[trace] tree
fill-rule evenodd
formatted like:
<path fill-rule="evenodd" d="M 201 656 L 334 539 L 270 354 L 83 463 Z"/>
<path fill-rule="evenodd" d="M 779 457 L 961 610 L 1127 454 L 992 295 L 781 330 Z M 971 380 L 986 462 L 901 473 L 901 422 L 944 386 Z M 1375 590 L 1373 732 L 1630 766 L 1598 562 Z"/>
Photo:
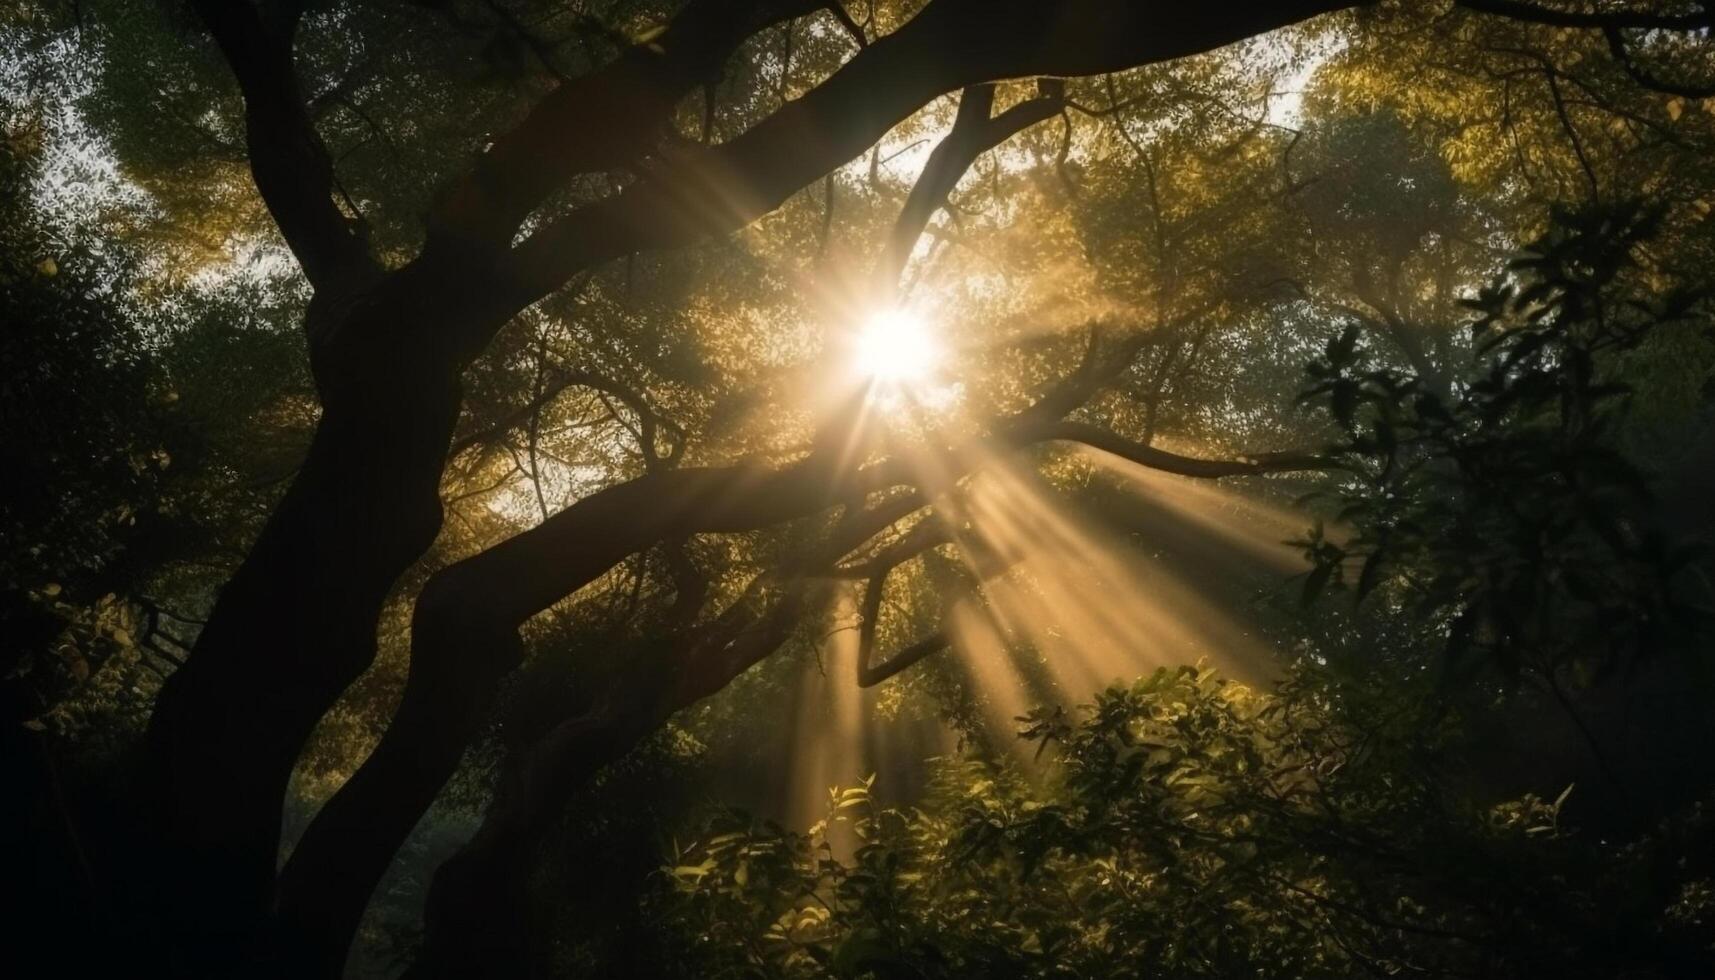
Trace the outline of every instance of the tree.
<path fill-rule="evenodd" d="M 1679 541 L 1649 517 L 1649 479 L 1619 448 L 1616 404 L 1630 389 L 1618 376 L 1620 359 L 1655 334 L 1699 330 L 1707 320 L 1702 286 L 1641 289 L 1632 281 L 1637 245 L 1657 233 L 1660 216 L 1632 205 L 1557 216 L 1556 225 L 1510 263 L 1511 274 L 1465 302 L 1479 314 L 1468 329 L 1484 361 L 1453 403 L 1442 400 L 1441 383 L 1388 370 L 1361 371 L 1355 328 L 1330 341 L 1326 357 L 1309 366 L 1316 383 L 1303 397 L 1326 404 L 1347 437 L 1331 453 L 1351 462 L 1352 483 L 1342 489 L 1341 517 L 1355 532 L 1345 545 L 1328 542 L 1318 528 L 1305 543 L 1313 566 L 1304 595 L 1343 583 L 1347 558 L 1359 561 L 1354 590 L 1360 599 L 1391 580 L 1405 601 L 1448 623 L 1448 656 L 1455 673 L 1493 665 L 1514 684 L 1523 675 L 1544 686 L 1580 729 L 1610 780 L 1618 779 L 1567 697 L 1567 683 L 1582 685 L 1674 645 L 1670 634 L 1690 634 L 1701 607 L 1677 583 L 1703 546 Z"/>
<path fill-rule="evenodd" d="M 429 575 L 413 605 L 410 674 L 399 709 L 375 753 L 320 815 L 276 876 L 281 804 L 292 769 L 317 723 L 375 659 L 377 626 L 391 591 L 442 530 L 442 488 L 470 377 L 513 320 L 572 301 L 561 291 L 601 264 L 738 231 L 853 159 L 932 100 L 962 90 L 957 118 L 904 207 L 866 299 L 884 306 L 930 216 L 980 152 L 1067 107 L 1063 76 L 1089 76 L 1182 58 L 1353 5 L 1339 2 L 1231 3 L 1169 13 L 1135 4 L 934 1 L 875 38 L 837 5 L 765 1 L 692 3 L 634 37 L 573 32 L 598 53 L 568 76 L 553 46 L 496 6 L 482 56 L 498 72 L 523 77 L 503 132 L 446 140 L 446 151 L 475 157 L 464 173 L 439 158 L 440 186 L 347 188 L 326 142 L 335 126 L 360 126 L 363 114 L 346 84 L 363 85 L 369 65 L 341 73 L 342 16 L 357 33 L 389 15 L 287 4 L 193 3 L 242 96 L 242 131 L 211 133 L 224 153 L 241 149 L 262 201 L 312 291 L 302 323 L 321 412 L 302 464 L 155 704 L 136 782 L 140 821 L 124 906 L 142 913 L 141 939 L 185 972 L 225 971 L 249 957 L 288 959 L 291 972 L 336 973 L 368 895 L 393 852 L 451 773 L 507 677 L 523 662 L 525 622 L 635 556 L 659 548 L 673 568 L 681 624 L 649 661 L 582 715 L 560 718 L 516 758 L 483 833 L 438 878 L 423 969 L 514 968 L 518 922 L 508 901 L 530 831 L 563 787 L 615 756 L 675 709 L 714 690 L 780 645 L 815 603 L 808 577 L 835 567 L 948 491 L 943 481 L 1000 454 L 1048 442 L 1083 443 L 1162 470 L 1209 478 L 1311 464 L 1301 456 L 1190 459 L 1135 440 L 1071 416 L 1154 343 L 1145 333 L 1095 332 L 1079 365 L 975 429 L 893 446 L 864 420 L 857 391 L 835 401 L 806 435 L 770 461 L 693 460 L 646 397 L 601 372 L 557 371 L 538 344 L 538 382 L 514 428 L 534 426 L 541 407 L 569 387 L 593 390 L 635 435 L 639 474 L 589 494 L 528 530 Z M 743 101 L 743 131 L 718 144 L 679 135 L 690 102 L 757 36 L 809 17 L 856 50 L 793 99 Z M 693 535 L 755 531 L 840 513 L 749 585 L 719 594 L 729 605 L 700 613 L 714 591 L 679 542 Z M 1707 29 L 1708 11 L 1565 13 L 1560 8 L 1483 2 L 1474 9 L 1617 35 Z M 865 560 L 874 612 L 892 566 L 958 532 L 926 520 Z M 995 113 L 993 81 L 1038 77 L 1038 92 Z M 425 205 L 420 229 L 398 214 L 376 214 L 371 201 Z M 1158 360 L 1156 400 L 1179 355 Z M 873 676 L 922 655 L 912 647 Z"/>
<path fill-rule="evenodd" d="M 187 665 L 170 680 L 156 704 L 141 785 L 162 858 L 194 855 L 161 905 L 192 908 L 200 955 L 225 958 L 222 945 L 248 945 L 271 900 L 273 847 L 286 775 L 316 720 L 372 659 L 375 621 L 388 588 L 439 529 L 439 475 L 458 410 L 458 373 L 512 315 L 590 265 L 635 250 L 668 246 L 746 222 L 863 148 L 912 109 L 959 85 L 1017 74 L 1081 74 L 1189 53 L 1321 11 L 1318 4 L 1255 11 L 1231 25 L 1187 16 L 1164 46 L 1142 14 L 1067 8 L 1043 48 L 1044 11 L 939 4 L 861 54 L 819 87 L 720 148 L 657 162 L 666 171 L 632 191 L 550 219 L 514 248 L 515 229 L 570 175 L 635 159 L 679 100 L 753 30 L 812 10 L 772 4 L 741 11 L 693 5 L 659 37 L 545 98 L 440 200 L 419 255 L 397 270 L 377 267 L 353 224 L 333 201 L 333 168 L 307 117 L 292 60 L 292 37 L 302 11 L 208 5 L 199 10 L 238 78 L 245 100 L 248 157 L 264 200 L 315 292 L 305 321 L 323 412 L 303 467 L 244 565 L 225 587 Z M 597 497 L 492 554 L 529 573 L 498 595 L 478 565 L 454 566 L 426 585 L 415 634 L 441 649 L 413 651 L 413 692 L 477 703 L 425 705 L 424 729 L 441 733 L 441 746 L 410 746 L 412 757 L 437 749 L 443 776 L 462 748 L 457 717 L 480 713 L 483 694 L 516 659 L 515 625 L 641 546 L 693 530 L 738 530 L 827 505 L 828 462 L 823 453 L 790 470 L 671 470 Z M 280 904 L 327 914 L 344 907 L 344 936 L 301 936 L 287 944 L 338 961 L 372 876 L 340 874 L 344 902 L 322 892 L 295 899 L 288 872 Z M 388 792 L 397 807 L 425 804 L 439 781 L 413 773 L 419 789 Z M 410 694 L 392 730 L 403 740 L 416 713 Z M 735 493 L 764 512 L 710 505 Z M 575 541 L 583 560 L 541 559 Z M 605 132 L 600 143 L 570 143 L 565 132 Z M 672 508 L 684 523 L 631 520 Z M 386 747 L 367 771 L 385 772 Z"/>

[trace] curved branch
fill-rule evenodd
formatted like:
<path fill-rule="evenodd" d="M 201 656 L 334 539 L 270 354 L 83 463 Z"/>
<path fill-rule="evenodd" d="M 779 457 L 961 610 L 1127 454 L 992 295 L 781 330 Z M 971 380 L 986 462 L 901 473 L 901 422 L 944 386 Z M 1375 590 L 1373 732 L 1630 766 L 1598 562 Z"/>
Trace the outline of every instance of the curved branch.
<path fill-rule="evenodd" d="M 704 236 L 732 231 L 775 209 L 800 188 L 861 154 L 893 127 L 933 99 L 964 86 L 1024 75 L 1088 75 L 1196 54 L 1324 13 L 1358 5 L 1350 0 L 1259 0 L 1201 5 L 1118 4 L 1107 0 L 936 0 L 903 27 L 871 43 L 824 82 L 728 143 L 662 160 L 646 179 L 627 191 L 548 222 L 511 253 L 501 272 L 508 308 L 521 308 L 551 291 L 582 269 L 638 250 L 685 246 Z"/>
<path fill-rule="evenodd" d="M 1628 50 L 1621 29 L 1609 27 L 1604 29 L 1604 34 L 1612 56 L 1619 65 L 1638 85 L 1657 92 L 1689 99 L 1701 99 L 1715 97 L 1715 85 L 1692 85 L 1664 80 L 1647 71 L 1636 63 Z"/>
<path fill-rule="evenodd" d="M 1023 102 L 995 116 L 991 115 L 996 90 L 993 84 L 967 86 L 962 93 L 952 129 L 933 150 L 908 195 L 874 270 L 874 286 L 877 303 L 888 303 L 897 289 L 898 279 L 932 215 L 947 203 L 947 198 L 977 158 L 1026 129 L 1061 112 L 1063 100 L 1050 94 Z"/>
<path fill-rule="evenodd" d="M 719 73 L 724 62 L 749 36 L 776 23 L 813 12 L 820 4 L 812 0 L 697 0 L 685 6 L 662 32 L 627 47 L 615 61 L 592 73 L 564 82 L 538 102 L 520 123 L 496 140 L 466 176 L 451 188 L 431 218 L 432 242 L 504 249 L 521 222 L 557 188 L 575 175 L 621 166 L 648 154 L 654 137 L 681 99 Z"/>
<path fill-rule="evenodd" d="M 889 678 L 948 646 L 950 641 L 944 631 L 938 631 L 894 654 L 881 664 L 871 666 L 886 581 L 895 565 L 888 565 L 875 571 L 866 585 L 861 615 L 858 655 L 856 659 L 856 683 L 859 688 L 869 688 Z"/>
<path fill-rule="evenodd" d="M 262 199 L 307 278 L 316 289 L 343 289 L 370 279 L 380 269 L 369 256 L 360 224 L 344 215 L 335 203 L 337 182 L 331 157 L 310 119 L 295 70 L 292 49 L 299 13 L 294 7 L 268 18 L 258 5 L 227 0 L 196 0 L 195 7 L 237 80 L 244 99 L 247 149 L 252 175 Z"/>
<path fill-rule="evenodd" d="M 1638 10 L 1617 10 L 1606 12 L 1573 11 L 1543 6 L 1523 0 L 1455 0 L 1455 6 L 1476 12 L 1496 15 L 1510 19 L 1559 27 L 1594 29 L 1653 29 L 1679 31 L 1693 31 L 1707 29 L 1715 24 L 1715 17 L 1707 7 L 1698 13 L 1667 14 Z"/>

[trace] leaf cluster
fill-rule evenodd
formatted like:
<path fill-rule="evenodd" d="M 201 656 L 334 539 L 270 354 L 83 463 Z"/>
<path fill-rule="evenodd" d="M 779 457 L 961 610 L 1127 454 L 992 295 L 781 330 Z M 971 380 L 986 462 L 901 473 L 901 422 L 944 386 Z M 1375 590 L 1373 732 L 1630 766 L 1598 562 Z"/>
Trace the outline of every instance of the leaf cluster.
<path fill-rule="evenodd" d="M 1464 304 L 1477 315 L 1468 325 L 1477 363 L 1449 395 L 1430 379 L 1373 361 L 1354 327 L 1333 338 L 1308 370 L 1312 384 L 1299 398 L 1325 411 L 1341 435 L 1330 451 L 1347 473 L 1333 491 L 1338 532 L 1317 525 L 1300 544 L 1312 565 L 1303 590 L 1306 601 L 1350 578 L 1358 601 L 1377 593 L 1445 627 L 1450 664 L 1459 672 L 1489 664 L 1511 679 L 1528 670 L 1553 681 L 1563 669 L 1586 681 L 1666 647 L 1694 626 L 1700 615 L 1682 575 L 1703 551 L 1653 522 L 1649 474 L 1621 449 L 1618 431 L 1631 391 L 1621 374 L 1622 357 L 1657 332 L 1708 329 L 1708 308 L 1700 292 L 1651 289 L 1636 254 L 1657 231 L 1660 213 L 1634 205 L 1557 213 L 1552 228 L 1517 256 L 1498 279 Z"/>
<path fill-rule="evenodd" d="M 1402 708 L 1358 722 L 1336 705 L 1343 692 L 1314 671 L 1299 670 L 1270 693 L 1237 684 L 1206 668 L 1181 667 L 1100 692 L 1077 716 L 1046 708 L 1021 719 L 1024 737 L 1051 746 L 1032 775 L 963 760 L 943 760 L 932 791 L 918 807 L 895 809 L 876 802 L 870 781 L 830 792 L 828 819 L 804 834 L 725 810 L 661 872 L 660 921 L 678 940 L 676 969 L 707 977 L 906 977 L 1339 976 L 1387 974 L 1526 976 L 1543 967 L 1594 977 L 1623 957 L 1696 958 L 1702 919 L 1666 911 L 1699 900 L 1704 849 L 1685 847 L 1681 869 L 1660 877 L 1656 857 L 1682 845 L 1699 809 L 1624 849 L 1582 839 L 1562 818 L 1571 787 L 1549 802 L 1530 795 L 1488 807 L 1452 792 L 1438 767 L 1457 732 Z M 1581 962 L 1584 938 L 1597 933 L 1612 942 L 1608 956 Z M 1632 901 L 1625 914 L 1604 917 L 1604 899 Z M 856 840 L 849 856 L 840 855 L 839 830 Z"/>

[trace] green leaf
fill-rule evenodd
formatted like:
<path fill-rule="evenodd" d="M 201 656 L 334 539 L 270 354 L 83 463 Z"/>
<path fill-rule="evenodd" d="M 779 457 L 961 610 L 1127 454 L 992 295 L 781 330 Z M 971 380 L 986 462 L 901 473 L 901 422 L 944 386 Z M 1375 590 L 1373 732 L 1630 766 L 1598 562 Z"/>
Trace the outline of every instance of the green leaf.
<path fill-rule="evenodd" d="M 1323 564 L 1314 568 L 1307 574 L 1301 597 L 1301 603 L 1305 606 L 1311 605 L 1328 586 L 1334 573 L 1336 566 L 1332 564 Z"/>

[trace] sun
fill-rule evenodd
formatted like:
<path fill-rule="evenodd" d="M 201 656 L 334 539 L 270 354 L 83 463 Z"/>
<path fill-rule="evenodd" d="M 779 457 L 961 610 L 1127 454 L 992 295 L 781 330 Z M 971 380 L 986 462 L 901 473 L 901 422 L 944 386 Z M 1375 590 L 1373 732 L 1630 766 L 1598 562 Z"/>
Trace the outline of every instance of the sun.
<path fill-rule="evenodd" d="M 901 386 L 925 381 L 935 370 L 940 356 L 927 325 L 919 316 L 902 309 L 889 309 L 872 314 L 856 338 L 853 355 L 855 368 L 862 376 L 884 383 Z"/>

